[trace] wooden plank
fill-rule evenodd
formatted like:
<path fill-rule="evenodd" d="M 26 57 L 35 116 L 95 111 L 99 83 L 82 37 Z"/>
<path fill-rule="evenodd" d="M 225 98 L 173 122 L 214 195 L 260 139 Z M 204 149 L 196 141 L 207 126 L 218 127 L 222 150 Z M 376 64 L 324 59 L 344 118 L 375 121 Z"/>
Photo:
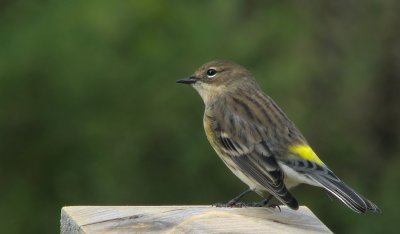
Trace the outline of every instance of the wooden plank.
<path fill-rule="evenodd" d="M 285 206 L 281 206 L 281 211 L 276 208 L 257 208 L 253 207 L 235 208 L 220 208 L 208 206 L 73 206 L 62 208 L 61 215 L 61 233 L 102 233 L 106 234 L 113 233 L 141 233 L 145 232 L 160 233 L 294 233 L 298 234 L 307 233 L 332 233 L 308 208 L 303 206 L 298 211 L 293 211 Z"/>

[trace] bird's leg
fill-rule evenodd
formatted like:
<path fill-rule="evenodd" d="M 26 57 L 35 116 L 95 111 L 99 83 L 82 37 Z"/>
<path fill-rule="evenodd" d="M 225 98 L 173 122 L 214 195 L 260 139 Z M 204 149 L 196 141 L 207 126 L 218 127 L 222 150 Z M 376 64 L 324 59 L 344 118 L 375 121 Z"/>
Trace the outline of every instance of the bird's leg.
<path fill-rule="evenodd" d="M 242 206 L 249 207 L 261 207 L 278 208 L 280 212 L 281 210 L 279 206 L 279 205 L 272 204 L 268 204 L 271 200 L 273 197 L 274 196 L 270 194 L 267 198 L 259 202 L 255 202 L 251 203 L 241 204 Z"/>
<path fill-rule="evenodd" d="M 273 195 L 269 195 L 267 198 L 259 202 L 255 202 L 247 203 L 243 204 L 243 206 L 250 207 L 262 207 L 267 206 L 268 202 L 273 198 Z"/>
<path fill-rule="evenodd" d="M 268 198 L 262 201 L 264 207 L 265 206 L 272 208 L 278 208 L 281 213 L 281 209 L 279 205 L 273 204 L 269 204 L 268 206 L 268 204 L 273 197 L 273 195 L 270 195 L 267 197 Z"/>
<path fill-rule="evenodd" d="M 237 196 L 226 203 L 220 203 L 214 204 L 214 206 L 219 207 L 242 207 L 243 205 L 242 203 L 238 203 L 239 200 L 248 193 L 252 191 L 250 188 L 248 189 Z"/>

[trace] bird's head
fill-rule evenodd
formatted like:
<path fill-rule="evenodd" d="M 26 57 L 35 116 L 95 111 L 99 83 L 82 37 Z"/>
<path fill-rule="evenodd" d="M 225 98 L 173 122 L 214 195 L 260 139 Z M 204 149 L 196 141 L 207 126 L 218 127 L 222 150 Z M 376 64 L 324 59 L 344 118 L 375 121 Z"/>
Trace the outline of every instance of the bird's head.
<path fill-rule="evenodd" d="M 214 99 L 220 95 L 224 95 L 228 92 L 234 92 L 238 88 L 250 85 L 258 87 L 253 77 L 247 69 L 240 65 L 230 61 L 216 60 L 207 63 L 203 65 L 198 69 L 192 75 L 188 77 L 177 81 L 177 83 L 189 84 L 189 85 L 193 86 L 200 95 L 206 104 Z"/>

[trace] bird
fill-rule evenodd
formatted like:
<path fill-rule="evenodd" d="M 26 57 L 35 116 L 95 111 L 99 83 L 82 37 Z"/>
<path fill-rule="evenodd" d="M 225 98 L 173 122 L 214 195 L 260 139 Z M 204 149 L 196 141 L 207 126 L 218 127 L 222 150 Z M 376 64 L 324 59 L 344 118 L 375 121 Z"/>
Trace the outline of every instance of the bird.
<path fill-rule="evenodd" d="M 289 190 L 300 184 L 306 184 L 322 188 L 357 213 L 376 212 L 381 212 L 378 206 L 356 192 L 335 175 L 331 169 L 319 158 L 300 131 L 277 104 L 266 94 L 262 90 L 251 73 L 244 67 L 234 62 L 226 60 L 214 60 L 204 64 L 190 76 L 175 82 L 192 86 L 199 94 L 205 105 L 203 123 L 207 139 L 217 154 L 227 167 L 243 182 L 248 185 L 248 189 L 222 206 L 232 207 L 237 205 L 242 197 L 253 191 L 265 199 L 256 206 L 266 206 L 270 199 L 274 197 L 280 202 L 292 209 L 297 210 L 299 206 L 298 202 Z"/>

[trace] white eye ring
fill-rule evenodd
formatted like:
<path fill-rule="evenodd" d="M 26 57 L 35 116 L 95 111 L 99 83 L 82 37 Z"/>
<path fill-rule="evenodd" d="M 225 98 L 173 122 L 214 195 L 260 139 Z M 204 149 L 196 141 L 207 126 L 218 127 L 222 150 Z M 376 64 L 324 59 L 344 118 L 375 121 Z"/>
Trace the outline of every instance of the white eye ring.
<path fill-rule="evenodd" d="M 214 77 L 217 73 L 217 70 L 213 68 L 211 68 L 207 70 L 207 76 L 210 78 Z"/>

